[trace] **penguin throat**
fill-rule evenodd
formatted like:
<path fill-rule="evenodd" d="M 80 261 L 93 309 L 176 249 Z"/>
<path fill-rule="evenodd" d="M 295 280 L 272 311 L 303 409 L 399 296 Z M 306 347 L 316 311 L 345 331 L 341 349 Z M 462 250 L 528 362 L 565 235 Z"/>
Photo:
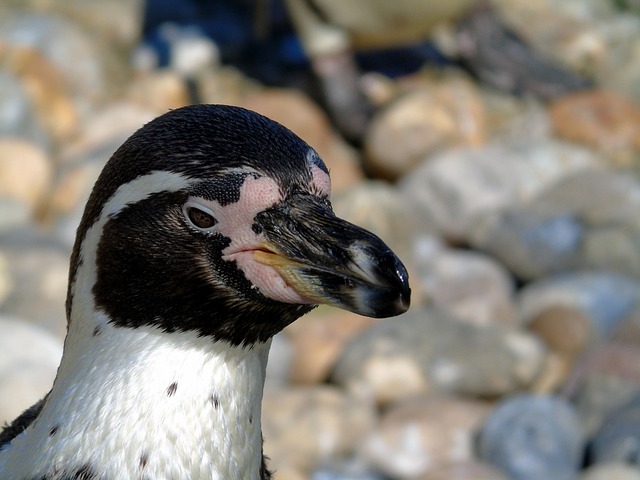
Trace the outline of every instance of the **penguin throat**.
<path fill-rule="evenodd" d="M 270 342 L 256 344 L 250 347 L 238 347 L 198 336 L 193 332 L 164 333 L 156 327 L 118 328 L 103 321 L 88 335 L 77 332 L 72 323 L 65 345 L 64 356 L 54 385 L 38 418 L 0 454 L 0 471 L 18 473 L 26 478 L 58 478 L 59 472 L 76 472 L 86 467 L 98 478 L 208 479 L 213 478 L 235 479 L 258 478 L 262 462 L 261 407 L 266 365 Z M 21 452 L 29 452 L 30 459 L 22 458 Z"/>

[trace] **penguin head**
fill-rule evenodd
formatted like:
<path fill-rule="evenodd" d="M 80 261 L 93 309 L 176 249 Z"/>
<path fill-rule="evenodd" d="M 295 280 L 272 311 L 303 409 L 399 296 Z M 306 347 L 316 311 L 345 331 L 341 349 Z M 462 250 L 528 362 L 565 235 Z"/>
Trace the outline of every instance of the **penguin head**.
<path fill-rule="evenodd" d="M 70 322 L 79 321 L 88 308 L 103 313 L 113 325 L 121 327 L 158 326 L 167 332 L 192 330 L 239 346 L 266 340 L 318 304 L 327 304 L 372 317 L 386 317 L 401 314 L 408 308 L 410 295 L 406 270 L 394 253 L 375 235 L 335 216 L 330 205 L 330 179 L 328 169 L 315 151 L 285 127 L 254 112 L 237 107 L 214 105 L 197 105 L 177 109 L 155 119 L 136 132 L 114 154 L 99 177 L 85 209 L 72 256 L 67 311 Z"/>

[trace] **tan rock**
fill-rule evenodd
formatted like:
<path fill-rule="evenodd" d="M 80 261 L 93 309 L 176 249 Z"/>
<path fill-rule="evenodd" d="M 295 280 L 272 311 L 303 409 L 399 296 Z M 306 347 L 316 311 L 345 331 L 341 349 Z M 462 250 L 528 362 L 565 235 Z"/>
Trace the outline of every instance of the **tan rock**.
<path fill-rule="evenodd" d="M 169 110 L 178 108 L 186 105 L 191 104 L 184 79 L 177 72 L 167 69 L 158 71 L 144 72 L 134 78 L 128 87 L 125 95 L 132 102 L 145 108 L 151 109 L 159 115 L 165 113 Z"/>
<path fill-rule="evenodd" d="M 468 461 L 446 465 L 434 469 L 423 476 L 418 480 L 508 480 L 504 474 L 495 468 L 489 465 L 475 461 Z"/>
<path fill-rule="evenodd" d="M 384 473 L 394 478 L 422 478 L 431 471 L 444 468 L 449 464 L 472 461 L 474 457 L 473 439 L 474 433 L 487 416 L 489 409 L 488 404 L 452 397 L 422 396 L 408 400 L 393 407 L 384 415 L 379 426 L 363 443 L 362 452 L 365 457 Z"/>
<path fill-rule="evenodd" d="M 571 358 L 581 353 L 591 344 L 595 341 L 596 334 L 587 315 L 578 309 L 567 306 L 555 305 L 547 308 L 538 313 L 529 323 L 529 329 L 537 334 L 548 345 L 550 349 Z"/>
<path fill-rule="evenodd" d="M 565 96 L 553 103 L 550 108 L 550 115 L 554 131 L 560 137 L 595 148 L 607 155 L 620 164 L 627 164 L 633 161 L 634 156 L 640 149 L 640 106 L 631 100 L 616 93 L 604 91 L 585 91 Z"/>
<path fill-rule="evenodd" d="M 587 469 L 579 479 L 580 480 L 640 480 L 640 470 L 635 466 L 625 464 L 609 463 L 595 465 Z"/>
<path fill-rule="evenodd" d="M 402 96 L 374 117 L 365 139 L 365 165 L 374 175 L 387 179 L 394 180 L 409 172 L 431 154 L 448 147 L 478 145 L 485 141 L 486 118 L 485 107 L 475 86 L 465 79 L 454 78 L 441 83 L 434 82 Z"/>
<path fill-rule="evenodd" d="M 5 138 L 0 138 L 0 197 L 7 197 L 24 202 L 34 211 L 50 189 L 53 173 L 52 162 L 46 153 L 37 146 L 21 140 Z"/>
<path fill-rule="evenodd" d="M 343 456 L 353 452 L 364 436 L 372 430 L 375 417 L 373 407 L 332 387 L 311 387 L 292 388 L 285 390 L 267 390 L 263 399 L 262 420 L 264 440 L 264 454 L 271 458 L 270 464 L 277 470 L 284 467 L 309 473 L 311 469 L 328 459 Z"/>
<path fill-rule="evenodd" d="M 296 383 L 308 384 L 321 383 L 327 379 L 337 358 L 341 353 L 346 343 L 357 334 L 370 326 L 376 320 L 345 311 L 320 307 L 309 315 L 290 325 L 285 332 L 292 342 L 293 354 L 291 380 Z"/>

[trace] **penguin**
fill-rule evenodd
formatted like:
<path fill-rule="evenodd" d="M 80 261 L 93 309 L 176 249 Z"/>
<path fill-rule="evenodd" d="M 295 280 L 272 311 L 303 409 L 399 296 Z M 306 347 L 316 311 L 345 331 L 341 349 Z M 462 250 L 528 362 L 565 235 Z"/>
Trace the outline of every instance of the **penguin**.
<path fill-rule="evenodd" d="M 0 476 L 1 480 L 271 479 L 262 451 L 261 405 L 267 358 L 272 336 L 319 304 L 326 304 L 375 318 L 396 316 L 409 309 L 410 293 L 407 271 L 395 254 L 377 236 L 334 215 L 330 201 L 330 173 L 315 150 L 285 127 L 257 113 L 238 107 L 200 104 L 173 110 L 149 122 L 123 143 L 105 165 L 88 200 L 72 250 L 66 306 L 67 332 L 62 360 L 50 393 L 0 432 Z"/>

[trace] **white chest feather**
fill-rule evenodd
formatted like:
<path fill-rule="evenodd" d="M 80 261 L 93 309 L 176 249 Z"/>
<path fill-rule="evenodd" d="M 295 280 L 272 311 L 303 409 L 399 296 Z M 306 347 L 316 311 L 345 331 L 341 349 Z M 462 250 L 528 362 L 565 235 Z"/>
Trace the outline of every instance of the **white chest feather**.
<path fill-rule="evenodd" d="M 99 321 L 101 325 L 96 335 L 82 335 L 75 339 L 70 333 L 65 348 L 65 355 L 52 391 L 37 421 L 0 453 L 0 478 L 8 480 L 50 476 L 55 480 L 87 467 L 100 479 L 254 479 L 259 477 L 262 441 L 260 423 L 260 410 L 269 343 L 242 348 L 197 337 L 195 333 L 163 333 L 152 326 L 135 329 L 116 328 Z"/>

